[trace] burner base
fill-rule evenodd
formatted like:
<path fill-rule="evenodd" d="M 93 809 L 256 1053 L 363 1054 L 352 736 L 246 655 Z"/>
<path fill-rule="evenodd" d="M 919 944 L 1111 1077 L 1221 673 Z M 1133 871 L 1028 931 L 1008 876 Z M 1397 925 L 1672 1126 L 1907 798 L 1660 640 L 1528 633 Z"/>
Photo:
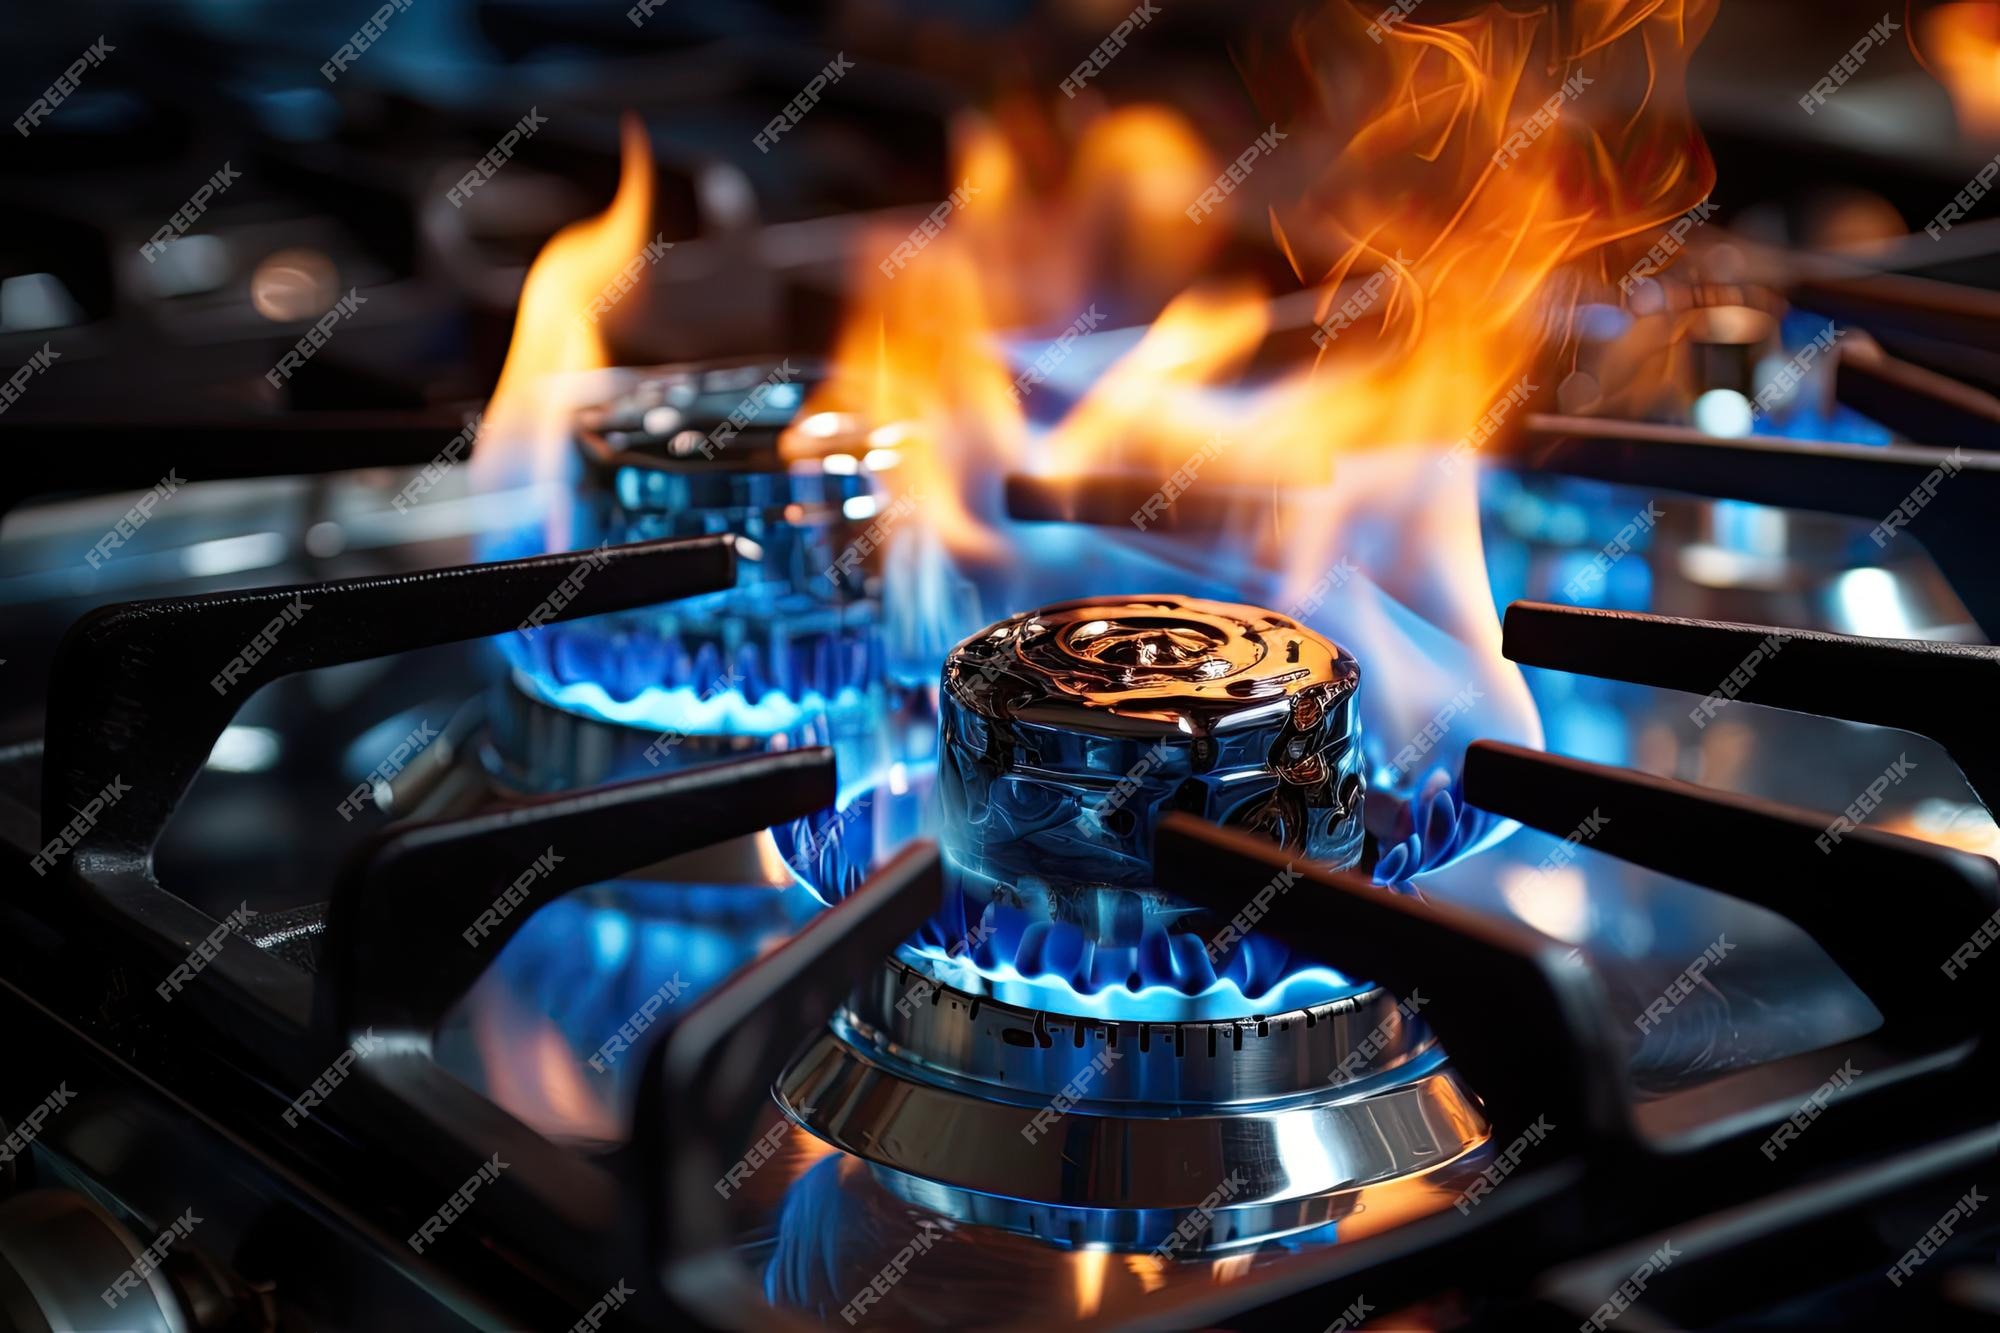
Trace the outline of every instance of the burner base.
<path fill-rule="evenodd" d="M 1324 1226 L 1352 1212 L 1355 1191 L 1423 1176 L 1478 1149 L 1490 1132 L 1476 1101 L 1423 1028 L 1378 989 L 1308 1010 L 1230 1024 L 1105 1024 L 1022 1011 L 946 989 L 904 989 L 913 973 L 892 962 L 846 1006 L 773 1089 L 784 1112 L 809 1133 L 874 1166 L 883 1185 L 901 1198 L 962 1221 L 1098 1247 L 1146 1249 L 1170 1243 L 1176 1256 L 1223 1251 Z M 1187 1236 L 1189 1209 L 1209 1214 L 1198 1235 Z"/>

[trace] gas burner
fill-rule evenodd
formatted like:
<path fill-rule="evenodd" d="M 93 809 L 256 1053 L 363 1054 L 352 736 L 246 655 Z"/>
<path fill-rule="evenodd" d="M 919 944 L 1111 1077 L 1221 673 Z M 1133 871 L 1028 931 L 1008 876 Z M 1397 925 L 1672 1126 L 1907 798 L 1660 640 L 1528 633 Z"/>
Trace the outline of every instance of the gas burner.
<path fill-rule="evenodd" d="M 1161 817 L 1176 809 L 1256 832 L 1306 860 L 1332 869 L 1350 866 L 1361 857 L 1363 776 L 1356 701 L 1360 669 L 1350 654 L 1287 617 L 1250 607 L 1167 596 L 1064 602 L 996 624 L 958 646 L 944 665 L 940 745 L 941 839 L 955 868 L 965 916 L 1019 936 L 1017 956 L 1031 955 L 1091 992 L 1168 984 L 1199 991 L 1239 964 L 1258 971 L 1249 939 L 1204 944 L 1220 925 L 1154 888 L 1151 844 Z M 1122 1017 L 1192 1016 L 1126 1012 Z"/>
<path fill-rule="evenodd" d="M 781 1079 L 775 1092 L 786 1113 L 811 1133 L 868 1162 L 892 1194 L 959 1220 L 1096 1247 L 1160 1247 L 1194 1207 L 1213 1207 L 1216 1217 L 1200 1236 L 1172 1245 L 1177 1254 L 1211 1253 L 1323 1226 L 1354 1212 L 1356 1190 L 1445 1168 L 1486 1142 L 1487 1122 L 1415 1011 L 1377 987 L 1287 1014 L 1215 1022 L 1159 1023 L 1071 1018 L 993 1001 L 940 984 L 922 971 L 890 961 L 860 986 L 823 1034 Z"/>
<path fill-rule="evenodd" d="M 1155 887 L 1152 841 L 1165 814 L 1181 810 L 1254 832 L 1307 863 L 1338 870 L 1359 860 L 1363 784 L 1355 704 L 1360 668 L 1345 651 L 1286 617 L 1247 606 L 1151 596 L 1061 603 L 996 624 L 955 648 L 944 667 L 940 731 L 941 837 L 955 872 L 947 924 L 978 923 L 940 951 L 931 929 L 863 984 L 776 1088 L 781 1104 L 806 1129 L 871 1163 L 892 1194 L 956 1219 L 1101 1247 L 1160 1246 L 1192 1207 L 1219 1206 L 1215 1223 L 1179 1249 L 1198 1254 L 1308 1230 L 1340 1219 L 1357 1189 L 1452 1163 L 1486 1138 L 1485 1121 L 1410 1006 L 1260 940 L 1248 908 L 1233 928 Z M 1282 1013 L 1257 1008 L 1276 996 L 1294 1001 Z M 1163 1167 L 1142 1179 L 1128 1169 L 1139 1160 Z"/>
<path fill-rule="evenodd" d="M 763 749 L 835 743 L 858 759 L 881 716 L 883 670 L 875 602 L 866 594 L 864 567 L 840 559 L 876 512 L 886 455 L 833 452 L 795 458 L 779 451 L 779 428 L 794 417 L 807 383 L 790 363 L 650 369 L 619 397 L 578 413 L 575 442 L 582 473 L 573 512 L 580 545 L 726 533 L 738 538 L 738 578 L 733 588 L 672 606 L 541 627 L 501 640 L 513 679 L 495 719 L 495 762 L 505 780 L 527 790 L 555 790 Z"/>

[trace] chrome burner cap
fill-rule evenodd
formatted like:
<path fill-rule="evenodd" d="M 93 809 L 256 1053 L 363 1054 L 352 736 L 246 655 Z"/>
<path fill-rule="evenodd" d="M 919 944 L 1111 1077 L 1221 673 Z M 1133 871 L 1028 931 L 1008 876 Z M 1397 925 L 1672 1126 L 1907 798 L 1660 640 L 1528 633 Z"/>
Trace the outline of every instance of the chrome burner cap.
<path fill-rule="evenodd" d="M 1162 957 L 1179 945 L 1168 936 L 1215 931 L 1211 922 L 1155 888 L 1151 846 L 1164 816 L 1182 811 L 1259 834 L 1321 866 L 1345 869 L 1362 857 L 1365 783 L 1356 696 L 1361 672 L 1352 655 L 1288 617 L 1250 606 L 1159 595 L 1069 601 L 1012 617 L 962 642 L 947 657 L 942 679 L 938 778 L 944 847 L 975 917 L 989 905 L 1058 927 L 1057 954 L 1114 949 Z"/>
<path fill-rule="evenodd" d="M 1271 704 L 1289 700 L 1300 731 L 1309 733 L 1359 685 L 1359 664 L 1345 650 L 1288 617 L 1256 607 L 1167 595 L 1082 600 L 1054 604 L 995 624 L 959 645 L 947 662 L 943 683 L 958 701 L 987 718 L 1056 725 L 1094 733 L 1206 739 L 1271 717 Z"/>

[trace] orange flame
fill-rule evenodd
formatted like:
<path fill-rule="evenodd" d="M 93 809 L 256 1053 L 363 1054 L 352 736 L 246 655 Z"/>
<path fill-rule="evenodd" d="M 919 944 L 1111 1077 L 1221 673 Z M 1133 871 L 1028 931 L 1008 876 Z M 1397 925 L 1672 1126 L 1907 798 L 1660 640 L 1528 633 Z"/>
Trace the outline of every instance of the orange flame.
<path fill-rule="evenodd" d="M 566 451 L 551 444 L 568 439 L 570 418 L 581 401 L 581 387 L 560 378 L 608 368 L 612 362 L 600 325 L 588 314 L 599 295 L 611 295 L 613 283 L 642 255 L 650 235 L 654 193 L 653 163 L 645 130 L 637 116 L 627 112 L 621 124 L 621 174 L 615 197 L 604 213 L 563 227 L 543 248 L 528 271 L 520 295 L 512 337 L 499 381 L 489 402 L 474 455 L 475 476 L 485 489 L 530 482 L 547 487 L 562 480 L 568 459 Z M 553 506 L 555 517 L 549 539 L 557 549 L 568 543 L 560 506 Z"/>
<path fill-rule="evenodd" d="M 1922 21 L 1923 42 L 1932 65 L 1951 97 L 1960 126 L 1967 135 L 1985 138 L 2000 137 L 2000 3 L 1995 0 L 1956 0 L 1928 12 Z"/>
<path fill-rule="evenodd" d="M 1528 9 L 1491 2 L 1451 21 L 1375 24 L 1353 4 L 1333 3 L 1246 63 L 1273 131 L 1222 176 L 1177 115 L 1161 107 L 1125 108 L 1086 125 L 1068 153 L 1068 170 L 1048 168 L 1049 140 L 1016 105 L 959 135 L 956 206 L 938 223 L 869 247 L 871 261 L 904 242 L 903 262 L 865 271 L 828 378 L 810 406 L 897 424 L 925 510 L 922 530 L 899 537 L 919 566 L 939 548 L 961 561 L 1032 562 L 1022 543 L 1003 539 L 993 476 L 1022 469 L 1058 479 L 1111 470 L 1164 478 L 1200 455 L 1200 484 L 1223 478 L 1242 521 L 1222 540 L 1279 578 L 1266 594 L 1276 607 L 1307 600 L 1365 525 L 1378 536 L 1365 590 L 1345 594 L 1321 621 L 1366 657 L 1396 663 L 1391 716 L 1418 722 L 1473 677 L 1500 701 L 1481 730 L 1535 743 L 1540 731 L 1521 676 L 1502 660 L 1480 543 L 1472 468 L 1434 468 L 1437 449 L 1474 434 L 1491 407 L 1537 389 L 1579 299 L 1602 292 L 1712 187 L 1713 167 L 1685 106 L 1685 59 L 1712 21 L 1716 0 L 1577 0 Z M 1058 338 L 1098 299 L 1129 312 L 1168 276 L 1142 337 L 1108 333 L 1080 365 L 1113 360 L 1052 426 L 1031 426 L 1001 328 Z M 1284 202 L 1269 212 L 1277 243 L 1312 293 L 1320 353 L 1254 282 L 1197 284 L 1257 189 Z M 1015 580 L 1021 595 L 1084 595 L 1101 572 L 1064 544 L 1059 565 Z M 1440 657 L 1437 630 L 1472 658 L 1423 671 Z M 1229 180 L 1218 211 L 1185 210 Z M 1275 358 L 1290 371 L 1252 373 Z"/>

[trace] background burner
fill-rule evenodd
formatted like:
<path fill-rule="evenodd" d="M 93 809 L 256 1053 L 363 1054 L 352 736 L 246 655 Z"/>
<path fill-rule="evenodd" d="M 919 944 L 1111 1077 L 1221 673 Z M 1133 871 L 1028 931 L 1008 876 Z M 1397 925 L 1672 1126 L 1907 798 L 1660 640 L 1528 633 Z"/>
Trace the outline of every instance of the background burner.
<path fill-rule="evenodd" d="M 581 546 L 728 533 L 741 539 L 735 587 L 668 606 L 545 626 L 531 637 L 508 635 L 500 641 L 516 686 L 496 722 L 497 760 L 516 786 L 546 791 L 692 764 L 756 749 L 836 744 L 849 771 L 872 769 L 870 748 L 884 702 L 877 608 L 860 577 L 838 577 L 840 556 L 878 510 L 880 473 L 897 465 L 894 451 L 826 449 L 805 455 L 779 449 L 779 431 L 794 418 L 808 382 L 792 363 L 646 369 L 618 398 L 578 414 L 576 445 L 583 466 L 572 513 Z"/>

